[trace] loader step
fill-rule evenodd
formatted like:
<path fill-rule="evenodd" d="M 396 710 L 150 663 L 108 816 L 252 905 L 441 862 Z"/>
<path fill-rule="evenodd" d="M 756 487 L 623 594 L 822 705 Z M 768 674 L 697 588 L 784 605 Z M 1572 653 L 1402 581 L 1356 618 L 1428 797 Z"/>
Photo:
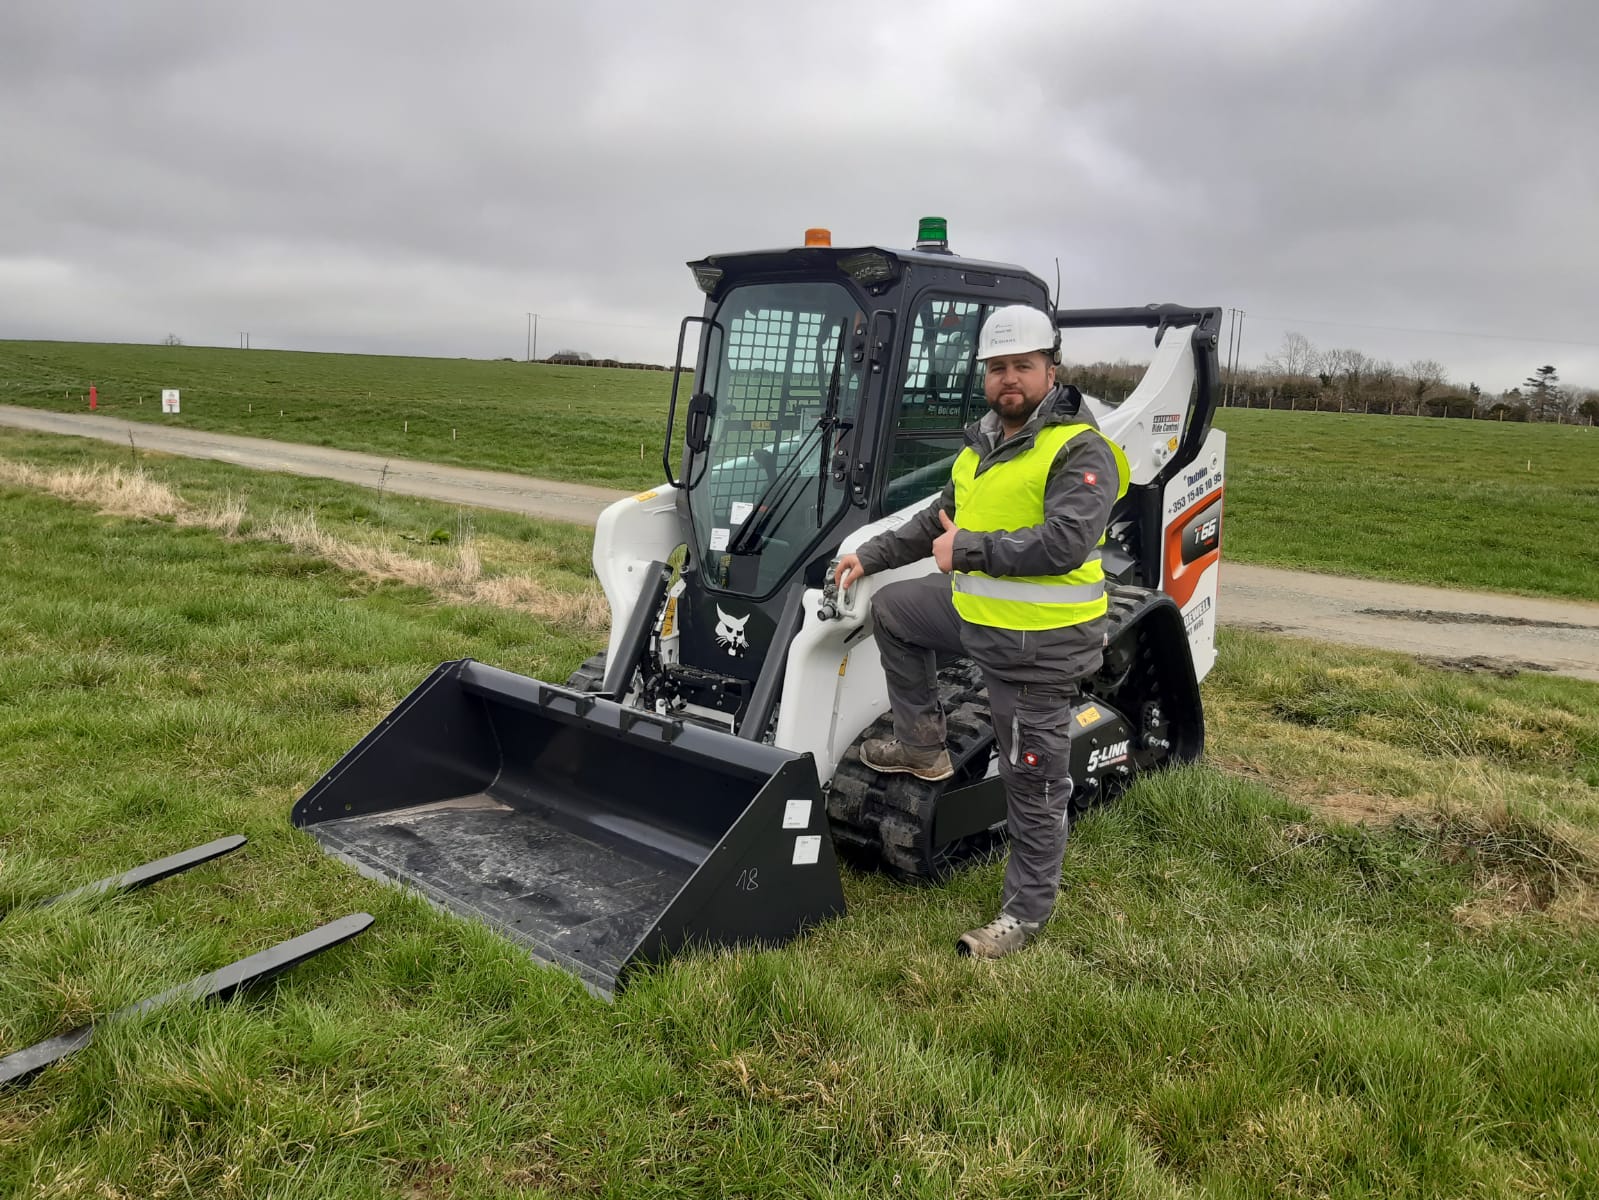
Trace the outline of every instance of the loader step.
<path fill-rule="evenodd" d="M 966 659 L 939 670 L 938 681 L 941 702 L 946 712 L 947 745 L 956 773 L 952 779 L 932 783 L 907 774 L 881 774 L 860 761 L 859 746 L 868 738 L 893 736 L 892 717 L 884 716 L 864 731 L 836 769 L 826 795 L 836 843 L 863 865 L 876 865 L 903 879 L 939 881 L 960 865 L 983 858 L 1000 844 L 1003 835 L 1004 795 L 997 787 L 989 804 L 978 808 L 992 808 L 991 820 L 980 820 L 954 837 L 942 836 L 941 806 L 951 793 L 978 785 L 989 772 L 993 741 L 986 695 L 978 668 Z"/>

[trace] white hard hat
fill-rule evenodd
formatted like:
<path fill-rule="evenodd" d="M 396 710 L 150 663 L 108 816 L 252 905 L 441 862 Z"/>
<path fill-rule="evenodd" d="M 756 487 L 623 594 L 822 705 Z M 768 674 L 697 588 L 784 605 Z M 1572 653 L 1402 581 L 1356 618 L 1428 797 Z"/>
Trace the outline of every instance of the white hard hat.
<path fill-rule="evenodd" d="M 1034 307 L 1018 304 L 997 308 L 988 317 L 981 330 L 976 357 L 982 360 L 1001 355 L 1042 351 L 1054 358 L 1059 342 L 1057 329 L 1051 316 Z"/>

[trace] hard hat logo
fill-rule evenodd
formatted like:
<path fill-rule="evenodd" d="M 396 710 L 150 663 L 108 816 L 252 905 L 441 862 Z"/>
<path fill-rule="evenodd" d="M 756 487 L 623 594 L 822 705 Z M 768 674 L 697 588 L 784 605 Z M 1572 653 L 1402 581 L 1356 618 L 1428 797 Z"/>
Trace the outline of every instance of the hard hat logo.
<path fill-rule="evenodd" d="M 1053 356 L 1058 346 L 1058 334 L 1053 318 L 1041 310 L 1025 305 L 1010 305 L 995 309 L 984 324 L 980 334 L 977 357 L 984 360 L 1000 355 L 1041 351 Z"/>

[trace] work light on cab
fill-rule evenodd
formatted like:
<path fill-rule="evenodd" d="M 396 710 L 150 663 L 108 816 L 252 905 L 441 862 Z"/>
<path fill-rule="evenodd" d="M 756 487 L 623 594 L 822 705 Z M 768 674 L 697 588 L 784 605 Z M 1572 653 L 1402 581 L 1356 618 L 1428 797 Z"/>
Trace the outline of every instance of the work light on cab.
<path fill-rule="evenodd" d="M 938 216 L 928 216 L 920 219 L 915 249 L 919 251 L 948 254 L 952 253 L 949 247 L 947 225 L 946 219 Z"/>

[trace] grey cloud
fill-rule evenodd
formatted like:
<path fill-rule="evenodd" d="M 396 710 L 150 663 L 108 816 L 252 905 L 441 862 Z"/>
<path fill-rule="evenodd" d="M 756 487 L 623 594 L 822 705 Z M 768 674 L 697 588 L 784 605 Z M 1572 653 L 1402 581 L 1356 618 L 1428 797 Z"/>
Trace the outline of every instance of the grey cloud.
<path fill-rule="evenodd" d="M 250 9 L 178 0 L 129 5 L 80 2 L 10 4 L 0 19 L 0 162 L 0 336 L 157 338 L 168 330 L 226 344 L 245 327 L 263 344 L 481 355 L 520 353 L 524 309 L 539 309 L 546 336 L 602 352 L 666 358 L 679 314 L 698 303 L 682 262 L 708 252 L 793 242 L 808 224 L 830 224 L 840 241 L 906 244 L 923 212 L 950 216 L 957 250 L 1051 273 L 1060 255 L 1067 303 L 1209 302 L 1250 309 L 1252 348 L 1270 349 L 1291 317 L 1592 340 L 1597 176 L 1588 122 L 1599 101 L 1586 53 L 1599 31 L 1589 5 L 1448 3 L 1279 5 L 767 4 L 282 3 Z M 1401 358 L 1440 357 L 1459 376 L 1505 387 L 1548 358 L 1568 380 L 1599 384 L 1599 351 L 1304 326 L 1314 340 Z"/>

